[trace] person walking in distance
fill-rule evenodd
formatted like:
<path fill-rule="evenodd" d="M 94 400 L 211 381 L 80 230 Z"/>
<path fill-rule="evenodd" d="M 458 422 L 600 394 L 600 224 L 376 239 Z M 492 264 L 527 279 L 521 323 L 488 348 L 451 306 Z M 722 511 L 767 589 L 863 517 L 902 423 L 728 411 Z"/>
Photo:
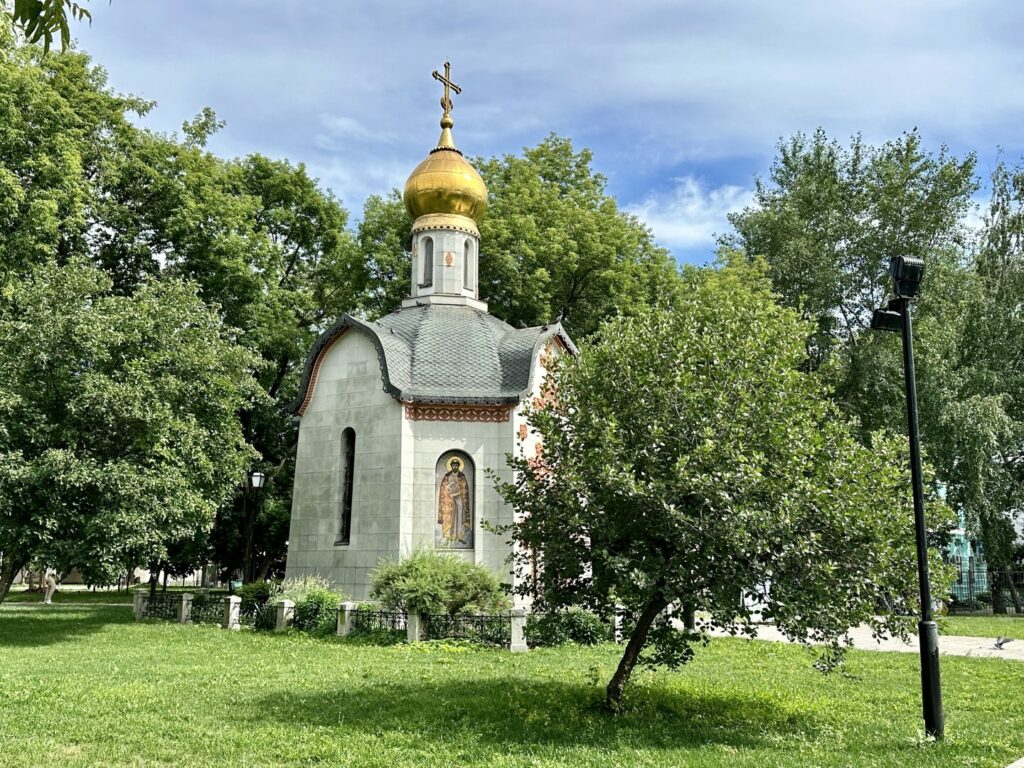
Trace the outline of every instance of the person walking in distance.
<path fill-rule="evenodd" d="M 51 570 L 47 569 L 44 581 L 45 585 L 45 590 L 43 603 L 48 605 L 52 603 L 52 597 L 56 589 L 57 584 L 55 575 Z"/>

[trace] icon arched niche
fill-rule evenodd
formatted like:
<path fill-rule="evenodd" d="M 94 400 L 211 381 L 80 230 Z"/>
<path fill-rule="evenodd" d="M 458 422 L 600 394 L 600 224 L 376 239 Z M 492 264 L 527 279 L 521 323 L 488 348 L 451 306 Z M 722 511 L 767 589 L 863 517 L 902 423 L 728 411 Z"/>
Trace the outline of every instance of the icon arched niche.
<path fill-rule="evenodd" d="M 453 450 L 443 453 L 436 464 L 436 511 L 435 544 L 438 548 L 455 549 L 472 549 L 474 545 L 474 514 L 475 468 L 472 460 L 465 452 Z"/>

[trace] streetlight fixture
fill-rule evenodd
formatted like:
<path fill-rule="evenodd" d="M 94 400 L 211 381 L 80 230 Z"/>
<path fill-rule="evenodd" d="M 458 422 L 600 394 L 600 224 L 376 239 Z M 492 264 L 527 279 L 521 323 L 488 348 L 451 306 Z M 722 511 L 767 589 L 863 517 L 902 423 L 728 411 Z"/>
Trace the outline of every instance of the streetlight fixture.
<path fill-rule="evenodd" d="M 895 294 L 884 309 L 875 309 L 870 325 L 873 330 L 902 333 L 904 372 L 913 500 L 921 609 L 920 620 L 918 624 L 921 666 L 922 702 L 926 733 L 939 741 L 944 736 L 944 717 L 941 695 L 937 625 L 933 619 L 927 556 L 927 535 L 924 511 L 923 479 L 922 475 L 910 303 L 920 296 L 920 285 L 924 272 L 924 263 L 921 259 L 901 256 L 892 258 L 890 271 Z"/>
<path fill-rule="evenodd" d="M 253 559 L 254 535 L 255 524 L 261 508 L 262 496 L 261 491 L 265 484 L 266 476 L 262 471 L 254 470 L 248 474 L 249 487 L 253 490 L 255 498 L 255 509 L 251 512 L 246 508 L 245 521 L 245 544 L 243 558 L 243 581 L 247 583 L 251 582 L 254 576 Z M 247 496 L 243 493 L 243 505 Z"/>

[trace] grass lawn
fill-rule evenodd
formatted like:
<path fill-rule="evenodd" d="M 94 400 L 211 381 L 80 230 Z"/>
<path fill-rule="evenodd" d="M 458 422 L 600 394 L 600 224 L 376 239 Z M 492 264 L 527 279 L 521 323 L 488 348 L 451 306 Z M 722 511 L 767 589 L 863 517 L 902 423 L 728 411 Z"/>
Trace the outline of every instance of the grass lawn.
<path fill-rule="evenodd" d="M 940 619 L 940 633 L 946 635 L 956 635 L 976 637 L 989 637 L 994 639 L 1000 636 L 1009 637 L 1019 641 L 1024 639 L 1024 616 L 945 616 Z"/>
<path fill-rule="evenodd" d="M 1003 766 L 1024 755 L 1024 664 L 997 659 L 942 658 L 948 737 L 942 744 L 921 740 L 917 659 L 913 654 L 853 652 L 845 675 L 824 676 L 810 667 L 811 656 L 800 647 L 717 638 L 680 672 L 641 672 L 631 692 L 627 713 L 615 718 L 595 706 L 618 657 L 619 647 L 563 648 L 512 655 L 502 651 L 418 646 L 373 647 L 344 641 L 133 621 L 125 608 L 42 609 L 14 605 L 0 608 L 0 766 L 307 766 L 747 766 Z"/>
<path fill-rule="evenodd" d="M 148 591 L 148 586 L 134 586 L 131 591 L 111 589 L 103 589 L 92 591 L 78 585 L 58 587 L 51 601 L 56 604 L 111 604 L 115 603 L 132 604 L 134 591 Z M 13 588 L 4 603 L 42 603 L 44 593 L 38 592 L 29 592 L 24 588 Z M 177 593 L 194 593 L 202 591 L 227 595 L 225 589 L 205 590 L 195 587 L 170 586 L 166 591 Z M 158 592 L 163 590 L 158 587 Z"/>
<path fill-rule="evenodd" d="M 65 589 L 58 588 L 51 601 L 56 604 L 63 604 L 68 603 L 77 604 L 116 603 L 132 604 L 132 594 L 126 591 L 106 590 L 88 591 L 84 589 Z M 44 593 L 38 592 L 29 592 L 24 589 L 17 590 L 12 589 L 4 603 L 42 603 Z"/>

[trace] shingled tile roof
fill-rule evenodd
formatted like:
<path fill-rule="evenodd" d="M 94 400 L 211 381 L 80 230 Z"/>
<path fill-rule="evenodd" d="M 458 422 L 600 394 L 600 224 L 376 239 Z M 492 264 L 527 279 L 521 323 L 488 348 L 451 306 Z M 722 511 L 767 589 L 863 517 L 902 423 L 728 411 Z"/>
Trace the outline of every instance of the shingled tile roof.
<path fill-rule="evenodd" d="M 556 336 L 574 353 L 575 347 L 559 323 L 540 327 L 517 329 L 484 312 L 462 306 L 429 305 L 403 309 L 372 322 L 346 315 L 320 337 L 310 353 L 293 411 L 299 412 L 305 402 L 319 357 L 339 335 L 351 328 L 368 335 L 377 347 L 385 390 L 402 402 L 497 404 L 518 402 L 528 391 L 534 360 L 548 340 Z"/>

